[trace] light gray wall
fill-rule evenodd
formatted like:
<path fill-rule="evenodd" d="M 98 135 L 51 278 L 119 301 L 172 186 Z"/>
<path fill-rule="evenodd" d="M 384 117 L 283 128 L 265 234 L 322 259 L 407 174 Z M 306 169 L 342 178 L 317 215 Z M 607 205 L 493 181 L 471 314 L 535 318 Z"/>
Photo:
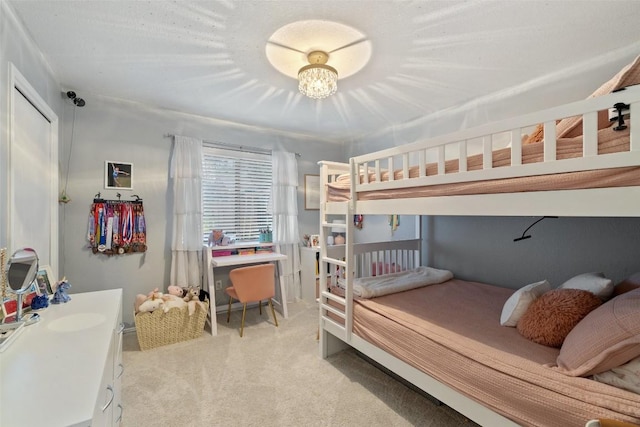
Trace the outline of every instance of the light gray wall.
<path fill-rule="evenodd" d="M 0 8 L 0 97 L 4 113 L 0 115 L 0 200 L 7 200 L 7 184 L 9 128 L 7 110 L 9 94 L 7 69 L 10 61 L 14 64 L 58 116 L 60 121 L 60 188 L 66 188 L 72 202 L 60 206 L 60 263 L 58 271 L 69 279 L 74 293 L 122 287 L 124 291 L 124 320 L 129 325 L 133 324 L 132 305 L 136 294 L 149 292 L 155 287 L 165 289 L 168 284 L 170 261 L 171 202 L 168 186 L 168 169 L 172 139 L 164 136 L 168 133 L 199 137 L 233 144 L 291 151 L 303 154 L 298 161 L 300 184 L 298 195 L 300 234 L 318 233 L 319 211 L 304 210 L 304 174 L 318 174 L 318 160 L 344 160 L 343 149 L 340 144 L 304 138 L 257 128 L 236 125 L 211 119 L 162 110 L 131 102 L 75 91 L 87 102 L 85 107 L 77 109 L 63 93 L 75 87 L 61 85 L 6 3 L 2 2 Z M 148 231 L 148 249 L 147 253 L 115 257 L 93 255 L 87 248 L 87 225 L 89 210 L 95 194 L 100 193 L 105 198 L 116 198 L 116 191 L 103 189 L 104 160 L 113 160 L 135 163 L 134 191 L 120 191 L 124 200 L 131 194 L 138 194 L 144 201 Z M 0 206 L 0 247 L 5 247 L 7 242 L 8 207 L 5 203 Z"/>
<path fill-rule="evenodd" d="M 319 211 L 304 211 L 304 174 L 318 174 L 317 160 L 342 160 L 342 147 L 338 144 L 330 144 L 195 116 L 158 109 L 136 103 L 83 93 L 77 94 L 86 100 L 86 107 L 78 108 L 67 102 L 63 124 L 63 185 L 67 170 L 69 176 L 67 192 L 72 201 L 61 208 L 62 270 L 72 284 L 74 293 L 120 287 L 124 288 L 125 323 L 130 324 L 134 321 L 131 308 L 136 294 L 149 292 L 155 287 L 165 290 L 169 283 L 172 213 L 168 168 L 173 140 L 166 134 L 178 134 L 246 146 L 297 152 L 302 155 L 298 162 L 300 184 L 298 194 L 300 233 L 318 233 Z M 99 192 L 103 198 L 115 199 L 117 191 L 104 189 L 104 164 L 106 160 L 130 162 L 134 165 L 133 191 L 120 190 L 123 200 L 136 193 L 144 200 L 148 248 L 146 253 L 111 257 L 93 254 L 87 247 L 87 224 L 89 210 L 94 196 Z M 226 271 L 216 271 L 216 279 L 222 278 L 226 283 Z M 74 107 L 76 114 L 72 148 L 71 141 Z M 219 294 L 219 303 L 226 300 Z"/>
<path fill-rule="evenodd" d="M 10 93 L 11 89 L 8 84 L 9 79 L 8 72 L 10 63 L 12 63 L 60 119 L 62 106 L 59 86 L 53 74 L 43 60 L 41 55 L 17 21 L 12 11 L 4 2 L 0 2 L 0 144 L 0 202 L 0 247 L 7 247 L 8 237 L 8 215 L 9 209 L 8 202 L 8 165 L 10 137 L 9 116 L 8 110 Z M 17 248 L 7 248 L 10 253 Z"/>

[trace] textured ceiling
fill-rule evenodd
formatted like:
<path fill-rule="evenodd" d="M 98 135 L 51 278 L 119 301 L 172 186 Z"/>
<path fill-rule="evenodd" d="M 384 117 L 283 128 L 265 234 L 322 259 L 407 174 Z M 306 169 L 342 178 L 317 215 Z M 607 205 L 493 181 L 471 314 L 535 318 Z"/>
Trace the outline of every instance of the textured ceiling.
<path fill-rule="evenodd" d="M 640 1 L 516 1 L 346 1 L 328 0 L 306 1 L 130 1 L 6 0 L 25 25 L 64 88 L 74 90 L 90 101 L 90 93 L 137 101 L 154 106 L 245 124 L 339 140 L 345 140 L 378 131 L 509 88 L 519 90 L 547 75 L 557 75 L 582 63 L 620 51 L 626 63 L 640 52 Z M 338 81 L 338 94 L 323 100 L 311 100 L 297 93 L 297 81 L 272 66 L 267 57 L 267 42 L 282 26 L 304 20 L 326 20 L 346 25 L 365 35 L 371 54 L 361 71 Z M 333 34 L 315 34 L 311 25 L 305 39 L 311 49 L 336 50 Z M 348 66 L 350 48 L 355 57 L 362 49 L 361 43 L 337 53 L 328 63 L 340 70 L 339 60 Z M 276 54 L 285 57 L 289 54 L 293 63 L 305 60 L 303 43 Z"/>

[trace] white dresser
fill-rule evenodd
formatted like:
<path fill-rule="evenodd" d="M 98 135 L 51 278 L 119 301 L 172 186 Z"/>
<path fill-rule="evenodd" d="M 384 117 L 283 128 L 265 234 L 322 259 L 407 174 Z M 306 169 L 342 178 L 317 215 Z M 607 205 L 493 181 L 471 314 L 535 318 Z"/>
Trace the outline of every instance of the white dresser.
<path fill-rule="evenodd" d="M 25 328 L 23 333 L 0 355 L 0 423 L 1 427 L 60 426 L 116 426 L 120 424 L 123 411 L 121 399 L 121 379 L 124 369 L 122 362 L 122 289 L 70 294 L 72 300 L 63 304 L 51 305 L 40 313 L 42 320 Z"/>

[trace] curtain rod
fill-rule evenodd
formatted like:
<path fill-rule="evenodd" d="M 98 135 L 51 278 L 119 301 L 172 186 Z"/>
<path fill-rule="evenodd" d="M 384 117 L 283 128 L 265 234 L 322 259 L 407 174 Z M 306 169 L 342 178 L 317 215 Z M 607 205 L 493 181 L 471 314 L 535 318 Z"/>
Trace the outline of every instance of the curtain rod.
<path fill-rule="evenodd" d="M 247 152 L 259 154 L 271 154 L 272 150 L 255 147 L 250 147 L 217 141 L 202 140 L 202 142 L 206 144 L 215 146 L 226 149 L 244 152 Z M 175 134 L 165 134 L 164 136 L 168 138 L 170 137 L 172 138 L 176 136 Z M 301 153 L 294 153 L 296 157 L 301 157 Z"/>

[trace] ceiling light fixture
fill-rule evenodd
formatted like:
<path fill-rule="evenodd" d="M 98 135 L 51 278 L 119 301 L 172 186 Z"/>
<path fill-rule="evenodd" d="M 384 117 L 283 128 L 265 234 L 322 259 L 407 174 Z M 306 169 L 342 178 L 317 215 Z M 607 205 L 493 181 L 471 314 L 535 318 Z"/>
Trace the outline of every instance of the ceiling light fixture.
<path fill-rule="evenodd" d="M 298 73 L 299 87 L 299 91 L 303 94 L 314 99 L 320 99 L 325 98 L 333 94 L 337 91 L 337 85 L 338 73 L 334 68 L 325 64 L 328 60 L 328 54 L 321 51 L 313 51 L 306 56 L 310 64 L 301 68 Z"/>

